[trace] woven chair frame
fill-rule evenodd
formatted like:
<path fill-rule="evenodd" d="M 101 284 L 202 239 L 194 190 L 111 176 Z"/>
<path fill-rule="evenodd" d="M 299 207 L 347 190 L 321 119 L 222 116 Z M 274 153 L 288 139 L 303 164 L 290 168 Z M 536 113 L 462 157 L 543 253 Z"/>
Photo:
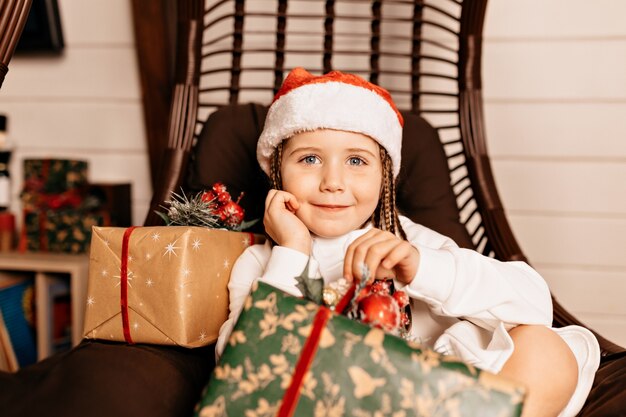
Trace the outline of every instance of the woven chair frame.
<path fill-rule="evenodd" d="M 8 72 L 8 64 L 12 57 L 28 16 L 30 9 L 32 0 L 3 0 L 0 4 L 0 87 L 1 87 Z"/>
<path fill-rule="evenodd" d="M 437 129 L 448 160 L 451 184 L 456 195 L 461 220 L 468 230 L 477 251 L 501 260 L 527 260 L 513 234 L 497 191 L 486 146 L 481 77 L 482 32 L 487 0 L 290 0 L 206 0 L 180 0 L 178 15 L 178 51 L 175 89 L 173 95 L 166 158 L 145 225 L 160 224 L 154 212 L 182 185 L 188 159 L 204 122 L 211 112 L 224 105 L 254 101 L 269 104 L 289 70 L 296 66 L 303 66 L 316 75 L 337 69 L 358 74 L 388 89 L 399 107 L 421 115 Z M 555 300 L 554 325 L 561 326 L 580 323 Z M 604 356 L 624 350 L 598 335 Z"/>

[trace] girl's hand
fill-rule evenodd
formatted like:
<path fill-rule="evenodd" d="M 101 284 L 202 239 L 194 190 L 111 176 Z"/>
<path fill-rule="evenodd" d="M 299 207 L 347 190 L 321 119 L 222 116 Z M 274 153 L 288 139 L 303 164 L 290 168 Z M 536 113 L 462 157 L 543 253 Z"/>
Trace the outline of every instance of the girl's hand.
<path fill-rule="evenodd" d="M 295 196 L 285 191 L 271 189 L 266 197 L 264 218 L 263 220 L 266 232 L 278 245 L 294 249 L 309 255 L 311 250 L 311 236 L 307 227 L 295 214 L 300 206 Z"/>
<path fill-rule="evenodd" d="M 416 274 L 419 266 L 420 256 L 419 252 L 413 245 L 389 232 L 378 229 L 372 229 L 358 238 L 348 247 L 344 262 L 344 277 L 349 280 L 356 278 L 360 280 L 362 276 L 361 267 L 364 263 L 372 274 L 370 278 L 384 279 L 393 278 L 407 286 L 412 281 Z"/>

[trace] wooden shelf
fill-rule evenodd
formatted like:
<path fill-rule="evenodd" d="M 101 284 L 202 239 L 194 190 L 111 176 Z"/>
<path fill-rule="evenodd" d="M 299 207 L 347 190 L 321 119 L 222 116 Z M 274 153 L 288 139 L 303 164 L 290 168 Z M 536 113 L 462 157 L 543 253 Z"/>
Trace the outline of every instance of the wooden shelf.
<path fill-rule="evenodd" d="M 38 359 L 41 360 L 51 355 L 52 347 L 50 320 L 52 306 L 50 292 L 54 285 L 59 279 L 63 279 L 62 275 L 68 277 L 71 301 L 71 323 L 72 345 L 77 345 L 82 339 L 83 334 L 84 312 L 87 289 L 89 256 L 85 254 L 75 255 L 71 254 L 6 252 L 0 254 L 0 272 L 7 274 L 12 272 L 33 273 L 35 278 L 37 335 L 37 341 Z"/>

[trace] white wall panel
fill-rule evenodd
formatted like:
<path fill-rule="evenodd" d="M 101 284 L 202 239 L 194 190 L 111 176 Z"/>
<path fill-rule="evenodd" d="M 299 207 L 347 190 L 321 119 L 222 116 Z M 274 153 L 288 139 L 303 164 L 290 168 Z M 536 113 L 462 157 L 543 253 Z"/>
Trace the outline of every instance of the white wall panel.
<path fill-rule="evenodd" d="M 621 162 L 591 162 L 572 160 L 557 160 L 545 158 L 540 160 L 510 159 L 499 158 L 493 161 L 493 168 L 502 198 L 506 203 L 507 210 L 516 211 L 545 212 L 598 216 L 603 215 L 620 215 L 626 212 L 626 159 Z"/>
<path fill-rule="evenodd" d="M 59 8 L 65 43 L 71 48 L 75 46 L 89 44 L 97 45 L 102 44 L 110 45 L 115 44 L 128 46 L 134 44 L 131 3 L 129 0 L 59 0 Z"/>
<path fill-rule="evenodd" d="M 626 28 L 623 17 L 626 13 L 626 3 L 622 0 L 595 0 L 591 3 L 587 0 L 489 0 L 484 33 L 487 38 L 531 38 L 535 39 L 556 38 L 576 38 L 626 36 Z"/>
<path fill-rule="evenodd" d="M 11 134 L 16 146 L 22 150 L 37 149 L 41 148 L 60 151 L 77 149 L 110 151 L 114 150 L 143 151 L 147 149 L 141 101 L 116 102 L 96 100 L 84 101 L 25 101 L 6 103 L 0 101 L 0 113 L 10 113 L 10 126 Z"/>
<path fill-rule="evenodd" d="M 583 39 L 575 41 L 514 41 L 486 42 L 483 57 L 484 78 L 489 81 L 484 83 L 484 98 L 512 101 L 567 101 L 585 99 L 592 99 L 596 101 L 626 101 L 626 39 L 592 40 Z"/>
<path fill-rule="evenodd" d="M 569 217 L 558 214 L 553 216 L 525 215 L 518 215 L 514 213 L 509 213 L 512 227 L 530 261 L 545 264 L 626 268 L 626 218 L 611 218 Z M 610 292 L 610 287 L 605 289 Z M 594 279 L 589 275 L 590 280 Z"/>
<path fill-rule="evenodd" d="M 134 47 L 109 47 L 103 48 L 81 47 L 73 48 L 69 45 L 61 57 L 43 56 L 20 56 L 12 59 L 9 72 L 2 88 L 2 101 L 21 99 L 31 101 L 86 99 L 136 100 L 141 97 L 136 58 Z"/>
<path fill-rule="evenodd" d="M 626 160 L 626 103 L 559 102 L 555 103 L 530 103 L 496 102 L 487 100 L 485 104 L 485 119 L 489 152 L 492 158 L 507 157 L 529 157 L 580 158 L 586 160 L 597 158 Z"/>
<path fill-rule="evenodd" d="M 576 313 L 593 314 L 615 314 L 626 315 L 626 304 L 623 297 L 626 293 L 626 269 L 598 268 L 587 268 L 561 267 L 534 263 L 533 265 L 545 279 L 559 302 Z M 612 291 L 606 291 L 609 287 Z M 597 302 L 602 299 L 602 303 Z"/>

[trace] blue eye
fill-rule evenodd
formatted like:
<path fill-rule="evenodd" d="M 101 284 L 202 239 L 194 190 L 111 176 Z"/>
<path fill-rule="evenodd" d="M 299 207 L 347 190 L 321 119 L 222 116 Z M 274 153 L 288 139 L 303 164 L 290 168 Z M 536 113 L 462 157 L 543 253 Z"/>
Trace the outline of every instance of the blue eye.
<path fill-rule="evenodd" d="M 306 164 L 314 164 L 318 162 L 319 160 L 316 156 L 312 155 L 308 155 L 300 160 Z"/>
<path fill-rule="evenodd" d="M 365 162 L 362 158 L 356 157 L 350 157 L 348 161 L 349 165 L 357 166 L 364 165 L 365 163 Z"/>

